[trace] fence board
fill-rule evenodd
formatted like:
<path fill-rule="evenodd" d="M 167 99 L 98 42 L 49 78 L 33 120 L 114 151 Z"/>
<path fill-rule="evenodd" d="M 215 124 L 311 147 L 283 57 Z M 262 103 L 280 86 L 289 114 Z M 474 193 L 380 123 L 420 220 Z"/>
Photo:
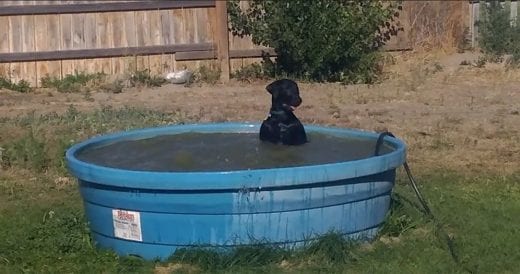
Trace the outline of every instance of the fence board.
<path fill-rule="evenodd" d="M 171 25 L 173 30 L 172 41 L 174 43 L 186 43 L 185 35 L 184 30 L 185 21 L 183 19 L 183 11 L 181 10 L 172 10 L 171 13 Z M 174 54 L 173 62 L 174 70 L 178 70 L 183 68 L 182 67 L 176 60 L 175 56 Z"/>
<path fill-rule="evenodd" d="M 209 16 L 208 9 L 194 9 L 194 18 L 196 38 L 195 39 L 196 42 L 207 42 L 213 40 L 211 29 L 208 29 Z M 213 60 L 202 60 L 197 62 L 196 63 L 197 67 L 203 65 L 207 67 L 211 67 L 215 65 Z"/>
<path fill-rule="evenodd" d="M 111 46 L 110 34 L 112 31 L 108 24 L 110 24 L 108 15 L 105 12 L 96 14 L 97 29 L 96 46 L 99 48 L 106 48 Z M 95 72 L 102 72 L 107 74 L 111 74 L 112 70 L 111 65 L 111 58 L 100 58 L 96 67 Z"/>
<path fill-rule="evenodd" d="M 35 22 L 39 22 L 35 26 L 35 41 L 36 41 L 35 45 L 37 51 L 41 51 L 50 50 L 47 40 L 49 37 L 47 33 L 47 27 L 48 21 L 45 15 L 39 15 L 35 17 Z M 36 63 L 37 69 L 36 76 L 39 81 L 41 78 L 50 75 L 49 66 L 48 62 L 44 61 L 40 61 Z M 16 63 L 11 63 L 14 64 Z"/>
<path fill-rule="evenodd" d="M 10 37 L 9 35 L 10 52 L 22 52 L 22 42 L 23 44 L 22 37 L 22 22 L 20 16 L 10 16 L 9 19 L 9 29 Z M 23 79 L 21 72 L 21 63 L 16 64 L 14 63 L 10 65 L 10 76 L 12 81 L 17 82 Z"/>
<path fill-rule="evenodd" d="M 61 42 L 61 49 L 66 50 L 73 49 L 72 40 L 72 14 L 60 14 Z M 62 60 L 61 64 L 62 70 L 62 76 L 68 75 L 74 73 L 74 60 Z"/>
<path fill-rule="evenodd" d="M 135 12 L 131 11 L 133 12 L 124 12 L 125 37 L 127 45 L 131 47 L 136 47 L 137 45 L 136 30 Z M 124 58 L 125 67 L 128 69 L 125 71 L 122 72 L 124 73 L 137 70 L 136 69 L 136 57 L 134 56 L 128 56 Z"/>
<path fill-rule="evenodd" d="M 55 38 L 62 36 L 60 34 L 60 26 L 59 17 L 52 15 L 45 15 L 45 19 L 47 22 L 47 32 L 46 34 L 48 38 L 46 39 L 48 44 L 48 49 L 55 50 L 60 50 L 60 40 Z M 48 71 L 49 75 L 62 75 L 61 70 L 61 61 L 47 61 Z M 40 77 L 37 78 L 40 79 Z"/>
<path fill-rule="evenodd" d="M 0 9 L 0 16 L 28 15 L 45 14 L 83 13 L 115 12 L 124 11 L 141 11 L 167 9 L 194 8 L 200 8 L 215 7 L 215 0 L 177 0 L 175 1 L 129 1 L 107 2 L 101 1 L 98 3 L 94 3 L 90 1 L 86 1 L 82 3 L 70 4 L 64 4 L 60 2 L 48 3 L 48 1 L 37 1 L 37 5 L 27 6 L 19 5 L 10 5 Z"/>
<path fill-rule="evenodd" d="M 88 49 L 68 50 L 46 51 L 10 53 L 0 53 L 0 62 L 13 62 L 36 61 L 63 60 L 66 59 L 75 59 L 104 58 L 134 55 L 150 55 L 166 53 L 186 52 L 197 51 L 209 51 L 214 49 L 214 44 L 210 43 L 200 43 L 198 44 L 177 44 L 171 45 L 151 46 L 116 48 L 100 48 Z"/>
<path fill-rule="evenodd" d="M 162 23 L 159 11 L 153 11 L 149 12 L 150 18 L 149 22 L 150 32 L 150 43 L 153 45 L 161 45 L 163 41 L 162 36 L 163 35 L 162 28 Z M 157 55 L 149 55 L 149 68 L 151 73 L 156 74 L 163 74 L 162 54 Z"/>
<path fill-rule="evenodd" d="M 10 37 L 9 22 L 8 17 L 0 17 L 0 53 L 6 53 L 10 52 Z M 0 63 L 0 77 L 4 77 L 5 78 L 10 79 L 10 64 L 8 63 Z"/>
<path fill-rule="evenodd" d="M 85 29 L 86 21 L 87 14 L 74 14 L 72 18 L 71 30 L 72 36 L 72 49 L 86 49 Z M 87 62 L 85 59 L 73 60 L 74 68 L 74 73 L 86 72 L 88 71 Z"/>
<path fill-rule="evenodd" d="M 135 22 L 142 22 L 137 24 L 136 25 L 136 34 L 137 46 L 146 46 L 151 45 L 150 28 L 149 17 L 147 12 L 141 11 L 135 11 Z M 136 56 L 136 70 L 142 70 L 149 69 L 149 56 Z"/>
<path fill-rule="evenodd" d="M 135 16 L 135 12 L 131 11 L 133 12 L 125 12 L 124 15 L 125 35 L 127 45 L 131 47 L 137 46 L 136 35 L 136 28 L 135 23 L 136 25 Z"/>
<path fill-rule="evenodd" d="M 184 9 L 183 12 L 183 19 L 185 23 L 184 26 L 184 32 L 186 40 L 189 43 L 193 43 L 195 42 L 196 32 L 197 30 L 195 26 L 195 20 L 194 11 L 191 9 Z"/>
<path fill-rule="evenodd" d="M 93 49 L 97 47 L 98 43 L 98 21 L 97 23 L 98 18 L 96 14 L 92 14 L 88 13 L 90 14 L 85 14 L 84 26 L 84 30 L 85 48 L 88 49 Z M 103 58 L 98 58 L 96 59 L 90 59 L 85 61 L 84 68 L 85 72 L 91 73 L 98 72 L 102 72 L 103 66 L 107 64 L 107 60 Z"/>
<path fill-rule="evenodd" d="M 33 16 L 21 16 L 22 20 L 22 46 L 23 44 L 22 52 L 32 52 L 36 50 L 35 45 L 35 39 L 34 26 L 35 22 Z M 21 74 L 23 78 L 31 84 L 31 86 L 36 86 L 38 81 L 37 76 L 36 62 L 27 62 L 21 63 Z"/>
<path fill-rule="evenodd" d="M 162 34 L 162 44 L 174 44 L 174 29 L 171 23 L 170 16 L 170 12 L 166 10 L 162 10 L 164 11 L 160 11 L 160 15 Z M 163 72 L 170 72 L 174 70 L 174 54 L 163 54 L 162 56 Z"/>
<path fill-rule="evenodd" d="M 126 37 L 123 14 L 121 13 L 115 12 L 113 13 L 108 13 L 110 21 L 111 19 L 111 24 L 113 36 L 113 47 L 127 47 Z M 125 70 L 124 59 L 121 57 L 112 57 L 111 60 L 112 72 L 110 73 L 117 74 L 122 74 Z"/>

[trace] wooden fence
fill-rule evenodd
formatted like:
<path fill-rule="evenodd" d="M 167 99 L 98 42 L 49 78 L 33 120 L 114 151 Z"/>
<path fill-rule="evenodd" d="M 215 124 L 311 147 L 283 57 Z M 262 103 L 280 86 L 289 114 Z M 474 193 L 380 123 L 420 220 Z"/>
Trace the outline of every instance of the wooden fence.
<path fill-rule="evenodd" d="M 0 75 L 16 82 L 22 79 L 29 81 L 33 86 L 38 86 L 41 78 L 47 75 L 61 77 L 75 72 L 119 74 L 131 71 L 148 69 L 155 74 L 160 74 L 184 67 L 194 69 L 202 65 L 221 69 L 221 80 L 228 81 L 230 72 L 244 66 L 258 61 L 263 51 L 274 54 L 273 50 L 253 44 L 249 37 L 241 38 L 235 37 L 228 32 L 226 2 L 214 0 L 177 0 L 169 1 L 0 1 Z M 401 35 L 388 45 L 388 49 L 399 49 L 406 48 L 406 35 Z"/>

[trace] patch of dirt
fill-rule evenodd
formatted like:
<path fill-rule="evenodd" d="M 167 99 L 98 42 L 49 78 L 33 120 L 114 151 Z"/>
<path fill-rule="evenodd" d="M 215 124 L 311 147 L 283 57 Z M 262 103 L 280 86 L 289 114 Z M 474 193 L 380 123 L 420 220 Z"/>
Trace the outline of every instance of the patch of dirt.
<path fill-rule="evenodd" d="M 396 64 L 387 68 L 388 80 L 373 86 L 311 83 L 299 83 L 304 104 L 296 110 L 296 114 L 304 123 L 356 128 L 373 131 L 389 130 L 408 144 L 408 159 L 413 169 L 422 168 L 432 169 L 443 168 L 482 172 L 486 171 L 506 174 L 520 171 L 520 70 L 508 70 L 499 65 L 487 65 L 483 68 L 460 65 L 460 61 L 475 56 L 409 56 L 404 54 L 396 57 Z M 71 104 L 79 110 L 87 111 L 106 105 L 117 107 L 129 106 L 146 108 L 169 112 L 182 111 L 190 117 L 198 117 L 201 122 L 240 121 L 259 122 L 265 118 L 270 106 L 270 95 L 264 90 L 268 82 L 243 83 L 233 82 L 226 85 L 194 85 L 190 88 L 179 85 L 168 85 L 151 89 L 130 89 L 118 94 L 95 92 L 87 94 L 65 94 L 47 90 L 26 94 L 0 90 L 0 117 L 10 117 L 29 113 L 64 112 Z"/>

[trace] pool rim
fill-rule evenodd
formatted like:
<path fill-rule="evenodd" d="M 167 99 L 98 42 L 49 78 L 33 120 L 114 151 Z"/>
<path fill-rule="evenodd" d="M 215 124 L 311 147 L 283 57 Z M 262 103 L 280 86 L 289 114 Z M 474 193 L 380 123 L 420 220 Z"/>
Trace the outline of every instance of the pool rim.
<path fill-rule="evenodd" d="M 333 163 L 292 167 L 242 170 L 216 171 L 175 172 L 155 171 L 142 171 L 122 169 L 98 165 L 82 161 L 75 157 L 76 152 L 86 147 L 96 143 L 113 141 L 119 139 L 123 140 L 147 138 L 163 134 L 178 134 L 186 132 L 196 132 L 213 133 L 218 132 L 253 133 L 259 130 L 260 124 L 248 122 L 226 122 L 222 123 L 204 123 L 180 124 L 124 131 L 94 137 L 74 145 L 66 151 L 65 158 L 69 172 L 80 180 L 92 183 L 114 187 L 155 190 L 219 190 L 254 189 L 299 186 L 329 181 L 335 181 L 371 175 L 394 169 L 403 164 L 406 158 L 406 145 L 402 140 L 386 136 L 384 142 L 393 146 L 395 150 L 386 154 L 357 160 Z M 310 132 L 316 132 L 338 136 L 346 136 L 360 138 L 368 138 L 376 141 L 379 133 L 357 129 L 312 125 L 305 125 L 305 129 Z"/>

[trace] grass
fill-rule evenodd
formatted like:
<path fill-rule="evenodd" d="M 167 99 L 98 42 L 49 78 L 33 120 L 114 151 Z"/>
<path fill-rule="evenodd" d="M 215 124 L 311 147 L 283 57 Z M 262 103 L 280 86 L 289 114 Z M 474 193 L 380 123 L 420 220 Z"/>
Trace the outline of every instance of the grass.
<path fill-rule="evenodd" d="M 241 67 L 242 68 L 238 69 L 232 73 L 231 77 L 238 80 L 238 81 L 245 82 L 251 82 L 255 80 L 267 79 L 269 78 L 264 68 L 261 64 L 255 63 L 249 65 Z"/>
<path fill-rule="evenodd" d="M 86 92 L 87 96 L 89 91 L 98 90 L 107 92 L 120 93 L 126 87 L 158 87 L 167 82 L 163 77 L 151 74 L 149 69 L 137 70 L 130 73 L 124 77 L 119 79 L 109 79 L 105 73 L 93 73 L 77 72 L 67 75 L 61 79 L 57 77 L 48 75 L 41 78 L 41 84 L 43 88 L 55 88 L 58 92 L 69 93 Z"/>
<path fill-rule="evenodd" d="M 74 74 L 68 74 L 62 79 L 52 76 L 47 75 L 41 78 L 41 86 L 44 88 L 55 88 L 59 92 L 65 92 L 63 93 L 72 92 L 70 93 L 76 92 L 89 91 L 98 87 L 105 81 L 106 77 L 105 73 L 98 73 L 90 74 L 76 71 Z"/>
<path fill-rule="evenodd" d="M 169 114 L 134 108 L 117 109 L 106 107 L 89 113 L 83 113 L 71 108 L 64 114 L 33 115 L 0 119 L 0 139 L 2 171 L 0 177 L 0 239 L 0 273 L 148 273 L 155 271 L 183 273 L 464 273 L 464 267 L 478 273 L 514 273 L 520 266 L 520 255 L 517 251 L 520 237 L 516 231 L 520 224 L 518 213 L 520 209 L 520 174 L 508 176 L 476 174 L 467 175 L 445 170 L 429 170 L 415 171 L 422 191 L 434 213 L 447 231 L 455 240 L 455 250 L 460 258 L 463 268 L 454 263 L 436 226 L 421 213 L 413 193 L 402 175 L 398 176 L 392 209 L 379 237 L 371 243 L 354 243 L 332 233 L 301 248 L 289 251 L 269 246 L 242 247 L 225 252 L 203 249 L 178 250 L 168 262 L 147 262 L 134 257 L 120 257 L 110 251 L 96 249 L 90 239 L 80 197 L 74 180 L 68 177 L 63 161 L 64 150 L 71 144 L 98 134 L 133 128 L 190 122 L 196 119 L 179 112 Z"/>
<path fill-rule="evenodd" d="M 219 81 L 221 72 L 220 68 L 217 68 L 217 69 L 212 66 L 208 66 L 202 65 L 196 71 L 194 75 L 194 82 L 199 82 L 206 83 L 212 85 L 216 84 Z"/>
<path fill-rule="evenodd" d="M 16 91 L 23 93 L 27 93 L 32 91 L 33 90 L 28 82 L 24 80 L 21 80 L 17 83 L 12 82 L 11 80 L 2 76 L 0 76 L 0 89 L 6 89 Z"/>
<path fill-rule="evenodd" d="M 150 70 L 146 69 L 144 70 L 138 70 L 132 73 L 131 74 L 129 78 L 130 86 L 133 87 L 159 87 L 166 83 L 166 79 L 161 76 L 151 74 Z"/>

